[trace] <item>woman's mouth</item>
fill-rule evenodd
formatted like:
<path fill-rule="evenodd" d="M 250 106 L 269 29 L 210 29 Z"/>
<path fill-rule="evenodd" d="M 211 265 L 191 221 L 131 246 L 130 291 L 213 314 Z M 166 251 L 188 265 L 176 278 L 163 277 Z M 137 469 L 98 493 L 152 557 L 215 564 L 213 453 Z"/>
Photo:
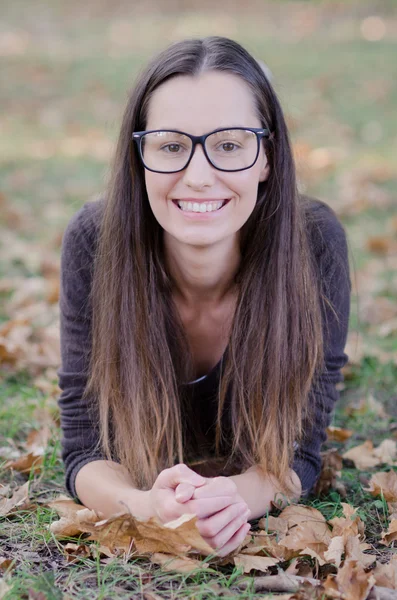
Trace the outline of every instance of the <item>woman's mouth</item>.
<path fill-rule="evenodd" d="M 187 215 L 201 216 L 204 215 L 214 214 L 219 212 L 230 202 L 231 198 L 220 200 L 221 201 L 201 202 L 187 201 L 173 200 L 172 202 L 177 206 L 179 210 Z"/>

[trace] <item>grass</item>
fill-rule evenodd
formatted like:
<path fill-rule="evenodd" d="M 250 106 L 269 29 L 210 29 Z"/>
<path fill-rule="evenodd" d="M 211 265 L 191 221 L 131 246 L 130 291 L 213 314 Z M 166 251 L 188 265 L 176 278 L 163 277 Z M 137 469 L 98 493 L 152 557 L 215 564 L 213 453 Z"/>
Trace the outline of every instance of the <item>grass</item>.
<path fill-rule="evenodd" d="M 370 182 L 374 199 L 356 211 L 342 211 L 342 220 L 348 234 L 353 282 L 374 260 L 378 263 L 376 277 L 380 284 L 378 294 L 397 301 L 396 268 L 393 257 L 375 256 L 367 247 L 368 237 L 388 235 L 397 204 L 380 202 L 383 197 L 397 198 L 397 176 L 394 171 L 397 127 L 394 117 L 397 94 L 394 72 L 396 40 L 391 27 L 379 42 L 370 42 L 360 35 L 362 20 L 376 13 L 395 26 L 397 14 L 389 2 L 346 2 L 337 10 L 330 1 L 300 4 L 281 2 L 256 3 L 240 9 L 203 11 L 165 9 L 161 12 L 134 11 L 128 3 L 120 2 L 116 11 L 101 4 L 37 0 L 33 7 L 20 0 L 9 5 L 0 33 L 4 65 L 0 75 L 4 109 L 0 119 L 0 166 L 1 192 L 11 207 L 23 216 L 22 226 L 11 234 L 44 249 L 55 240 L 79 206 L 103 192 L 125 102 L 136 73 L 154 52 L 173 40 L 190 36 L 219 34 L 234 38 L 270 67 L 275 87 L 287 117 L 294 146 L 304 148 L 297 156 L 302 189 L 338 209 L 363 193 L 363 179 Z M 83 559 L 68 564 L 61 544 L 47 528 L 56 515 L 42 505 L 36 512 L 19 512 L 15 517 L 0 520 L 0 552 L 16 560 L 4 579 L 11 588 L 3 600 L 38 598 L 52 599 L 119 598 L 185 598 L 206 599 L 219 597 L 242 598 L 261 597 L 250 589 L 243 593 L 235 584 L 245 577 L 239 569 L 230 566 L 200 570 L 191 576 L 165 572 L 148 561 Z M 391 357 L 397 352 L 397 336 L 380 337 L 377 330 L 358 318 L 356 296 L 352 297 L 351 331 L 361 333 L 371 352 L 350 366 L 332 424 L 354 430 L 346 445 L 327 442 L 324 447 L 348 448 L 369 438 L 377 444 L 394 433 L 391 424 L 396 419 L 397 368 Z M 56 410 L 56 402 L 38 389 L 28 372 L 4 368 L 0 373 L 0 446 L 11 446 L 25 440 L 30 430 L 40 425 L 38 410 Z M 320 498 L 310 498 L 305 502 L 321 511 L 327 519 L 342 515 L 342 501 L 357 507 L 366 529 L 366 536 L 383 561 L 395 550 L 378 545 L 380 532 L 387 527 L 387 505 L 383 498 L 375 499 L 365 491 L 370 474 L 343 466 L 342 479 L 348 492 L 345 500 L 335 490 Z M 32 498 L 42 503 L 64 490 L 63 469 L 60 453 L 60 430 L 56 429 L 47 449 L 41 473 L 27 476 L 0 467 L 0 482 L 20 485 L 29 479 Z M 10 259 L 0 256 L 0 279 L 17 276 L 28 278 L 40 273 L 39 262 L 23 254 Z M 369 393 L 381 402 L 389 416 L 382 417 L 370 410 L 357 413 L 346 410 Z M 306 171 L 305 166 L 315 148 L 325 148 L 332 158 L 329 168 Z M 0 325 L 10 319 L 4 307 L 11 293 L 0 292 Z M 0 232 L 11 229 L 0 210 Z M 379 360 L 381 350 L 390 354 L 390 361 Z"/>

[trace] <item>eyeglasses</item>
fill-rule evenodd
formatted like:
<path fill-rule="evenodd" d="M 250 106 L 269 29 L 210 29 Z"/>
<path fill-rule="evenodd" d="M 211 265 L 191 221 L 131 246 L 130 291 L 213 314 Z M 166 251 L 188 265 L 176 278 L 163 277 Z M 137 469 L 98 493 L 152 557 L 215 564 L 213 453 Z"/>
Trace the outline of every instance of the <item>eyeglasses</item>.
<path fill-rule="evenodd" d="M 232 128 L 221 128 L 201 136 L 195 136 L 176 130 L 152 130 L 137 132 L 133 132 L 133 138 L 138 146 L 140 157 L 145 168 L 151 171 L 161 173 L 174 173 L 184 170 L 188 165 L 192 158 L 196 145 L 200 144 L 203 148 L 205 156 L 211 165 L 218 170 L 231 172 L 240 171 L 251 168 L 255 163 L 258 157 L 260 148 L 260 139 L 265 138 L 271 138 L 272 134 L 268 129 L 256 128 L 246 128 L 234 127 Z"/>

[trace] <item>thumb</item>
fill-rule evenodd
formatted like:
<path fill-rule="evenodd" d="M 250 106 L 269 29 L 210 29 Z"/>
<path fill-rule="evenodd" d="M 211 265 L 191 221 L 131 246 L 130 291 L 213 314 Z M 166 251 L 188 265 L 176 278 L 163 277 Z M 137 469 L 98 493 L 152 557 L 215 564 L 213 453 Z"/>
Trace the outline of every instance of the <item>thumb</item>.
<path fill-rule="evenodd" d="M 188 483 L 181 483 L 176 487 L 175 494 L 175 498 L 178 502 L 182 503 L 186 502 L 191 499 L 193 495 L 196 488 L 195 486 Z"/>
<path fill-rule="evenodd" d="M 181 483 L 189 484 L 196 487 L 200 487 L 206 483 L 206 479 L 191 469 L 185 464 L 181 463 L 163 471 L 158 478 L 161 479 L 161 487 L 170 487 L 174 489 Z"/>

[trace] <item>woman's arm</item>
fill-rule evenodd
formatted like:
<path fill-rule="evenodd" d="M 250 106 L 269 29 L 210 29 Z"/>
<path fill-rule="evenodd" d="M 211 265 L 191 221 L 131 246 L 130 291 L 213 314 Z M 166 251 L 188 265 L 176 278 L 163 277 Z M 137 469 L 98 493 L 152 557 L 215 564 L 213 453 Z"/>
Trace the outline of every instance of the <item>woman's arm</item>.
<path fill-rule="evenodd" d="M 300 480 L 297 474 L 291 468 L 290 473 L 293 485 L 295 489 L 293 495 L 288 498 L 281 494 L 280 484 L 274 477 L 262 475 L 256 466 L 251 466 L 248 470 L 241 474 L 228 477 L 236 484 L 239 494 L 245 501 L 251 511 L 250 519 L 254 519 L 262 517 L 267 511 L 271 509 L 271 502 L 274 501 L 282 508 L 288 501 L 295 502 L 299 500 L 301 494 L 302 488 Z"/>
<path fill-rule="evenodd" d="M 313 412 L 313 426 L 305 424 L 305 434 L 295 452 L 294 462 L 291 466 L 298 475 L 302 484 L 302 494 L 305 498 L 312 490 L 320 474 L 321 468 L 321 447 L 326 438 L 326 428 L 330 425 L 335 405 L 339 398 L 337 384 L 343 381 L 342 369 L 347 362 L 348 358 L 344 351 L 348 333 L 351 286 L 349 267 L 347 238 L 343 227 L 330 207 L 323 202 L 316 202 L 317 207 L 314 211 L 314 223 L 311 234 L 312 243 L 315 250 L 317 265 L 317 272 L 323 293 L 331 302 L 333 310 L 326 302 L 322 302 L 322 310 L 325 368 L 322 374 L 313 385 L 309 395 L 309 402 Z"/>
<path fill-rule="evenodd" d="M 130 511 L 133 515 L 147 519 L 155 515 L 148 500 L 148 491 L 139 490 L 135 488 L 127 471 L 122 465 L 114 461 L 100 460 L 94 460 L 81 467 L 75 479 L 75 487 L 78 498 L 85 506 L 94 510 L 100 514 L 101 518 L 107 518 L 116 513 Z"/>
<path fill-rule="evenodd" d="M 93 461 L 101 461 L 106 458 L 99 448 L 98 416 L 90 415 L 88 408 L 88 400 L 82 398 L 87 380 L 87 368 L 91 347 L 91 308 L 89 300 L 92 276 L 92 271 L 95 248 L 97 220 L 100 201 L 92 203 L 86 203 L 70 220 L 65 230 L 62 241 L 59 306 L 60 310 L 60 341 L 62 365 L 58 370 L 59 387 L 62 391 L 58 400 L 62 434 L 62 457 L 65 468 L 65 486 L 70 495 L 74 498 L 78 497 L 75 487 L 75 480 L 80 469 Z"/>

